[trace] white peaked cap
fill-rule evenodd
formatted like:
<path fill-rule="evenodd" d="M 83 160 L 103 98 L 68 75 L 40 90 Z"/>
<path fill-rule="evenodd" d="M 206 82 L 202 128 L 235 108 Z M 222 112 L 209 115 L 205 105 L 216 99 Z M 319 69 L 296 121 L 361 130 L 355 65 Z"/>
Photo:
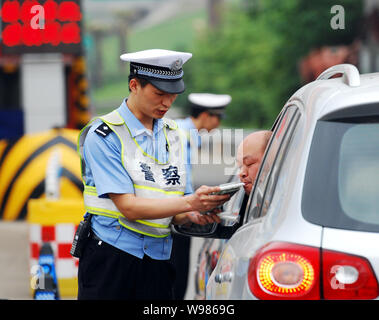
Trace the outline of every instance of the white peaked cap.
<path fill-rule="evenodd" d="M 179 60 L 179 68 L 192 57 L 192 53 L 174 51 L 161 49 L 151 49 L 132 53 L 126 53 L 121 55 L 120 59 L 124 61 L 132 62 L 154 66 L 162 67 L 171 69 L 174 64 Z"/>
<path fill-rule="evenodd" d="M 226 106 L 230 103 L 232 99 L 230 95 L 225 94 L 221 94 L 199 93 L 192 93 L 188 95 L 188 100 L 192 103 L 198 106 L 206 108 L 221 108 Z"/>
<path fill-rule="evenodd" d="M 168 93 L 176 93 L 174 94 L 182 93 L 185 89 L 185 85 L 182 79 L 184 75 L 182 65 L 192 57 L 192 53 L 174 51 L 161 49 L 152 49 L 131 53 L 121 54 L 120 59 L 124 61 L 130 62 L 130 77 L 133 77 L 145 79 L 158 89 Z"/>

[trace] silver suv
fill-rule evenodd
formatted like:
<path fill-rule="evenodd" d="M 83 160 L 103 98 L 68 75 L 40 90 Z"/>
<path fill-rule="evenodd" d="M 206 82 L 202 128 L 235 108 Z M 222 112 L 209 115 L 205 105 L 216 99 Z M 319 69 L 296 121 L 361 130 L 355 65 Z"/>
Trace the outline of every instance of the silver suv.
<path fill-rule="evenodd" d="M 219 225 L 210 225 L 207 230 L 178 230 L 183 233 L 206 237 L 230 238 L 225 244 L 218 262 L 207 283 L 206 299 L 377 299 L 379 294 L 377 275 L 379 270 L 379 73 L 360 75 L 355 66 L 343 64 L 335 66 L 322 73 L 317 80 L 302 87 L 288 100 L 274 124 L 272 137 L 266 150 L 253 190 L 234 221 L 229 217 Z M 338 74 L 343 74 L 340 78 L 330 78 Z"/>

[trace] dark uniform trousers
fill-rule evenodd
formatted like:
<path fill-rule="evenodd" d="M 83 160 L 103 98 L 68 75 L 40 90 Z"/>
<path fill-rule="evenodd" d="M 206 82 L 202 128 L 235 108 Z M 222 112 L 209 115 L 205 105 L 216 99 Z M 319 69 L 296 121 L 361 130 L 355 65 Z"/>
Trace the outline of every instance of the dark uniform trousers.
<path fill-rule="evenodd" d="M 145 254 L 142 260 L 110 245 L 102 241 L 91 238 L 86 245 L 82 256 L 79 261 L 78 280 L 78 300 L 85 300 L 173 300 L 173 285 L 175 278 L 175 270 L 168 260 L 156 260 L 152 259 Z"/>
<path fill-rule="evenodd" d="M 179 234 L 172 234 L 173 240 L 172 250 L 171 255 L 170 261 L 175 269 L 176 274 L 181 276 L 175 278 L 174 285 L 174 300 L 184 300 L 186 292 L 189 273 L 190 255 L 190 245 L 191 237 L 183 236 Z"/>

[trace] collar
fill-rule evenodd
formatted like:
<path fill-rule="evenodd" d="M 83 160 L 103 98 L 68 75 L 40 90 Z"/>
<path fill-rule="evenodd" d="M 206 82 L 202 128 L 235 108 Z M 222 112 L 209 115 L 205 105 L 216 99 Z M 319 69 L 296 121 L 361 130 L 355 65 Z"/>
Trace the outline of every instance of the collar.
<path fill-rule="evenodd" d="M 151 131 L 146 128 L 135 116 L 130 110 L 128 106 L 127 105 L 127 99 L 124 99 L 118 110 L 119 113 L 124 120 L 127 126 L 128 127 L 133 138 L 144 133 L 151 136 Z M 161 119 L 154 119 L 153 132 L 154 135 L 158 134 L 158 133 L 164 126 L 163 120 Z"/>

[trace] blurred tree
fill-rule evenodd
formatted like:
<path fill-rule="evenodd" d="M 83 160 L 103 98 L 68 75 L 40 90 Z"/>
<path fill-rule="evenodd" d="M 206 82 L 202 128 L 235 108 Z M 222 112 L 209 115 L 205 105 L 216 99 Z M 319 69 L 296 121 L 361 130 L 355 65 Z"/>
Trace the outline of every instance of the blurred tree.
<path fill-rule="evenodd" d="M 298 70 L 298 61 L 312 49 L 321 46 L 327 45 L 350 44 L 359 34 L 359 26 L 363 12 L 361 1 L 353 0 L 320 0 L 316 2 L 307 0 L 267 0 L 261 1 L 255 0 L 252 5 L 246 5 L 246 1 L 242 1 L 240 6 L 235 6 L 227 10 L 223 19 L 223 24 L 216 30 L 207 30 L 200 35 L 193 50 L 194 58 L 190 60 L 186 68 L 185 79 L 188 89 L 185 95 L 179 98 L 178 103 L 184 106 L 186 97 L 191 92 L 199 92 L 226 93 L 232 95 L 233 100 L 231 106 L 227 110 L 227 117 L 224 123 L 231 126 L 269 128 L 286 100 L 302 85 Z M 330 11 L 332 6 L 338 4 L 342 5 L 345 10 L 345 30 L 333 30 L 330 25 L 330 21 L 333 16 Z"/>

